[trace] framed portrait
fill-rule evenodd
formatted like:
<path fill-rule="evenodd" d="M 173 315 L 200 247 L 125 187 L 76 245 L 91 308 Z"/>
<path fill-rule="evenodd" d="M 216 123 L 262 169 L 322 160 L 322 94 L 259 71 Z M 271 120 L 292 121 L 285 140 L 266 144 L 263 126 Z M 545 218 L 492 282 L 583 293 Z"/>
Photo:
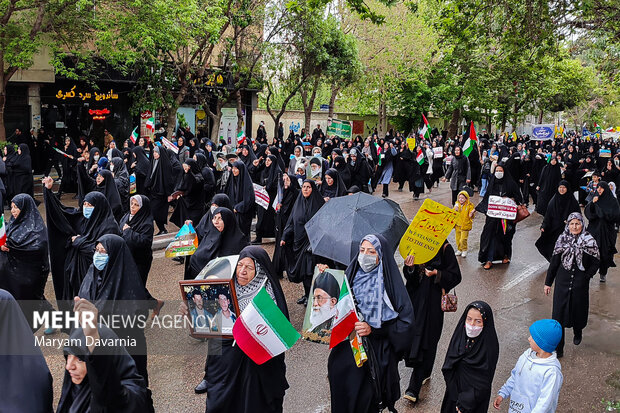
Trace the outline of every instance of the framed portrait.
<path fill-rule="evenodd" d="M 206 279 L 200 279 L 179 281 L 182 297 L 188 308 L 190 322 L 190 336 L 197 338 L 211 338 L 215 337 L 232 338 L 232 327 L 240 312 L 232 278 L 207 277 Z"/>
<path fill-rule="evenodd" d="M 305 340 L 319 343 L 330 344 L 332 323 L 334 318 L 338 313 L 338 302 L 342 285 L 345 276 L 344 271 L 338 270 L 328 269 L 321 273 L 315 268 L 307 306 L 302 329 L 302 336 Z"/>

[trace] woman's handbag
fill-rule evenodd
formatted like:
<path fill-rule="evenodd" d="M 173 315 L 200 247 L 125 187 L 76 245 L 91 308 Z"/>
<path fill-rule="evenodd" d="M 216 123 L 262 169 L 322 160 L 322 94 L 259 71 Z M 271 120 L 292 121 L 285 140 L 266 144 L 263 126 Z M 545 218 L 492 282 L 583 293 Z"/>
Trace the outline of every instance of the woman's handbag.
<path fill-rule="evenodd" d="M 456 295 L 456 291 L 455 290 L 455 294 L 452 294 L 446 293 L 444 289 L 442 289 L 442 291 L 441 308 L 443 312 L 456 312 L 457 310 L 458 299 Z"/>
<path fill-rule="evenodd" d="M 530 212 L 524 204 L 517 206 L 517 214 L 515 220 L 515 224 L 525 219 L 530 216 Z"/>

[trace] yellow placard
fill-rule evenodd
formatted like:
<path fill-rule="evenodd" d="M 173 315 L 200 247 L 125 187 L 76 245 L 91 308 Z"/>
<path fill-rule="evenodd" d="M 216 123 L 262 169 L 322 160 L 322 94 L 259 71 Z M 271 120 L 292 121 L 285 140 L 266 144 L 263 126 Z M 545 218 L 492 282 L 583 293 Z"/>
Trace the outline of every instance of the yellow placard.
<path fill-rule="evenodd" d="M 408 148 L 412 151 L 415 149 L 416 145 L 416 139 L 413 137 L 407 138 L 407 141 Z"/>
<path fill-rule="evenodd" d="M 454 227 L 458 216 L 457 212 L 450 208 L 430 199 L 426 199 L 413 219 L 402 238 L 399 245 L 399 252 L 404 259 L 409 255 L 415 255 L 415 264 L 422 264 L 428 262 L 435 256 Z"/>

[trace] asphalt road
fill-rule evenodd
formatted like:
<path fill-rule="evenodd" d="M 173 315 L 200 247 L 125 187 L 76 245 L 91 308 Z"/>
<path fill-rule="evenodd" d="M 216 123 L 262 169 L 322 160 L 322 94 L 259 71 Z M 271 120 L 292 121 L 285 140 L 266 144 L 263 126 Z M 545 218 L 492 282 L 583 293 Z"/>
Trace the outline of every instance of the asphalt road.
<path fill-rule="evenodd" d="M 538 236 L 541 217 L 534 213 L 531 217 L 517 225 L 512 262 L 508 265 L 496 265 L 491 271 L 484 271 L 477 261 L 477 253 L 484 216 L 477 216 L 469 240 L 470 255 L 459 259 L 464 280 L 457 288 L 460 309 L 473 300 L 486 300 L 493 308 L 500 345 L 500 355 L 492 391 L 497 391 L 508 377 L 519 356 L 528 346 L 528 326 L 536 319 L 551 317 L 552 299 L 543 295 L 543 286 L 547 263 L 533 245 Z M 582 345 L 572 345 L 572 333 L 568 330 L 565 355 L 561 362 L 565 381 L 561 391 L 558 412 L 602 412 L 606 410 L 601 400 L 620 400 L 620 307 L 618 297 L 620 290 L 620 271 L 613 267 L 609 272 L 606 284 L 600 284 L 597 276 L 590 283 L 590 314 Z M 183 332 L 168 334 L 158 329 L 147 329 L 146 333 L 150 351 L 156 354 L 149 356 L 150 383 L 156 410 L 160 412 L 203 412 L 205 404 L 205 395 L 194 395 L 193 388 L 202 379 L 206 343 L 193 339 Z M 286 353 L 287 375 L 290 387 L 286 394 L 284 412 L 328 412 L 330 406 L 327 367 L 328 348 L 324 345 L 301 341 Z M 440 371 L 449 340 L 462 311 L 446 314 L 443 332 L 431 381 L 422 388 L 420 400 L 414 408 L 403 399 L 396 406 L 400 412 L 438 412 L 446 385 Z M 157 251 L 148 283 L 152 295 L 168 301 L 161 314 L 176 314 L 179 295 L 178 280 L 183 278 L 182 266 L 163 256 L 163 251 Z M 303 291 L 301 285 L 282 281 L 293 324 L 300 331 L 305 308 L 295 303 Z M 63 376 L 64 360 L 59 351 L 46 351 L 46 357 L 54 378 L 54 397 L 58 400 Z M 410 220 L 423 201 L 414 201 L 408 192 L 398 193 L 393 185 L 390 198 L 398 202 Z M 447 184 L 429 194 L 434 199 L 449 206 L 450 196 Z M 400 363 L 401 385 L 404 393 L 411 372 Z M 51 277 L 46 289 L 46 297 L 54 297 Z M 263 245 L 272 254 L 272 243 Z M 454 234 L 448 238 L 454 246 Z M 479 201 L 477 193 L 472 201 Z M 397 253 L 397 262 L 403 262 Z M 503 412 L 508 410 L 504 401 Z"/>

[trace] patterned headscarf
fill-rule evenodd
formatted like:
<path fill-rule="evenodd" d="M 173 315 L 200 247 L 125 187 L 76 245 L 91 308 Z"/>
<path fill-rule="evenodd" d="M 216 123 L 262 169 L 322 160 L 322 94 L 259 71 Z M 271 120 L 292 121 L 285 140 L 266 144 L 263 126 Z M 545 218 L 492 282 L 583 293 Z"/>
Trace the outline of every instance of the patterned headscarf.
<path fill-rule="evenodd" d="M 238 282 L 235 275 L 235 290 L 240 311 L 242 312 L 253 299 L 262 287 L 264 282 L 267 291 L 272 299 L 275 301 L 275 296 L 271 285 L 268 279 L 265 271 L 256 260 L 253 260 L 255 265 L 255 276 L 249 283 L 242 287 Z"/>
<path fill-rule="evenodd" d="M 363 316 L 365 321 L 373 328 L 380 328 L 383 321 L 391 320 L 397 317 L 399 313 L 396 313 L 384 287 L 384 280 L 381 243 L 375 235 L 366 235 L 360 243 L 360 247 L 364 241 L 370 242 L 375 249 L 379 258 L 379 264 L 367 274 L 360 266 L 353 281 L 352 289 L 359 309 Z"/>
<path fill-rule="evenodd" d="M 558 239 L 553 250 L 553 255 L 561 254 L 562 265 L 567 270 L 571 270 L 574 261 L 578 268 L 583 271 L 583 252 L 598 259 L 599 257 L 599 249 L 595 239 L 589 233 L 585 231 L 585 223 L 582 215 L 577 212 L 573 212 L 567 217 L 565 230 Z M 577 219 L 582 223 L 582 231 L 579 235 L 574 235 L 570 233 L 569 227 L 570 221 Z"/>

